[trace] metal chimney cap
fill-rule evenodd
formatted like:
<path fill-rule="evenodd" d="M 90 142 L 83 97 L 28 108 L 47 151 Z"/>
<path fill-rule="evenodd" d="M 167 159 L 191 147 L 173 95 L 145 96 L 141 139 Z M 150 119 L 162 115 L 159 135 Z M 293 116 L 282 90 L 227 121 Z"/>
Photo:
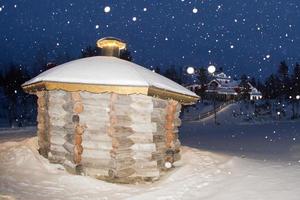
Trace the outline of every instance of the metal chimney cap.
<path fill-rule="evenodd" d="M 106 38 L 99 39 L 97 42 L 97 47 L 101 48 L 110 47 L 116 47 L 120 49 L 121 50 L 126 49 L 126 43 L 120 39 L 112 37 L 104 37 Z"/>

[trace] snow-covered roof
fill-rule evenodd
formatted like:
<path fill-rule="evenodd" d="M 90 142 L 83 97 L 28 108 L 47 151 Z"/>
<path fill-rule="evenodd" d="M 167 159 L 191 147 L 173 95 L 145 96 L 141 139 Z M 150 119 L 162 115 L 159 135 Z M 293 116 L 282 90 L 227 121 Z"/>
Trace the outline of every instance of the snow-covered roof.
<path fill-rule="evenodd" d="M 151 97 L 156 95 L 156 91 L 160 90 L 160 96 L 164 93 L 173 93 L 173 94 L 168 96 L 180 95 L 182 97 L 186 97 L 190 98 L 191 102 L 195 101 L 199 98 L 195 93 L 172 81 L 171 80 L 134 63 L 113 57 L 97 56 L 77 60 L 66 63 L 53 68 L 46 71 L 26 82 L 22 85 L 25 90 L 35 90 L 38 83 L 59 83 L 82 84 L 87 84 L 107 86 L 129 86 L 139 88 L 143 87 L 146 88 L 153 88 Z M 139 93 L 134 91 L 131 93 Z"/>
<path fill-rule="evenodd" d="M 214 79 L 207 84 L 210 85 L 212 84 L 210 83 L 216 82 L 218 85 L 218 87 L 225 88 L 232 88 L 239 87 L 240 82 L 235 80 L 233 80 L 226 82 L 220 81 L 216 79 Z"/>

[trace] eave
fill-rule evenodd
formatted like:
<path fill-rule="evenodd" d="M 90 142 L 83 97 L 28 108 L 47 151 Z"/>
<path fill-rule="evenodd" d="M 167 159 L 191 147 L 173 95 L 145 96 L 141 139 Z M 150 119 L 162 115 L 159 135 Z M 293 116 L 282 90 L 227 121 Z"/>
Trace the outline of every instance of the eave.
<path fill-rule="evenodd" d="M 134 86 L 112 85 L 100 85 L 96 84 L 74 83 L 55 82 L 47 81 L 39 82 L 27 85 L 21 85 L 25 92 L 29 93 L 34 94 L 38 91 L 47 90 L 47 91 L 56 90 L 62 90 L 70 92 L 83 91 L 94 93 L 114 93 L 126 95 L 135 94 L 141 94 L 149 96 L 156 97 L 163 99 L 172 99 L 177 101 L 182 104 L 187 105 L 194 104 L 200 97 L 192 96 L 176 92 L 155 87 L 156 86 Z"/>

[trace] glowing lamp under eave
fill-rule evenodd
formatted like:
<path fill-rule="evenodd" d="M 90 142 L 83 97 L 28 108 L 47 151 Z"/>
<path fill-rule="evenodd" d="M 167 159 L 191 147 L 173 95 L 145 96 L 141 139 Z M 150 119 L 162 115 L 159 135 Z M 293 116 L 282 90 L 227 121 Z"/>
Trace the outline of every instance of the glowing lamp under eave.
<path fill-rule="evenodd" d="M 187 73 L 190 74 L 194 74 L 195 72 L 195 71 L 194 67 L 188 67 L 187 69 Z"/>
<path fill-rule="evenodd" d="M 211 74 L 212 74 L 216 71 L 216 67 L 214 65 L 210 65 L 208 68 L 208 72 Z"/>
<path fill-rule="evenodd" d="M 298 101 L 300 99 L 300 95 L 297 95 L 296 98 Z"/>

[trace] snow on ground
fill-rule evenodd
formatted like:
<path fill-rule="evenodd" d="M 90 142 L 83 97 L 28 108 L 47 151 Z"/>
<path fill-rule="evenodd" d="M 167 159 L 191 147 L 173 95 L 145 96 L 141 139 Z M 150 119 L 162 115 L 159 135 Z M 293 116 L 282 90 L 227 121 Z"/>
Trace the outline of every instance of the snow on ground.
<path fill-rule="evenodd" d="M 78 200 L 89 199 L 112 199 L 175 200 L 180 199 L 235 200 L 246 199 L 299 200 L 300 194 L 300 149 L 299 138 L 300 122 L 281 122 L 262 124 L 249 124 L 237 123 L 231 112 L 236 109 L 236 105 L 232 105 L 218 113 L 217 119 L 220 125 L 215 125 L 213 118 L 198 122 L 184 123 L 181 129 L 180 137 L 183 144 L 191 147 L 182 146 L 182 160 L 176 163 L 175 167 L 158 182 L 135 185 L 126 185 L 114 184 L 94 179 L 89 177 L 70 175 L 59 165 L 49 164 L 47 160 L 40 156 L 37 151 L 37 138 L 33 136 L 35 132 L 34 128 L 7 130 L 0 130 L 0 199 L 28 199 L 32 200 L 43 199 L 61 199 L 65 200 L 72 199 Z"/>

